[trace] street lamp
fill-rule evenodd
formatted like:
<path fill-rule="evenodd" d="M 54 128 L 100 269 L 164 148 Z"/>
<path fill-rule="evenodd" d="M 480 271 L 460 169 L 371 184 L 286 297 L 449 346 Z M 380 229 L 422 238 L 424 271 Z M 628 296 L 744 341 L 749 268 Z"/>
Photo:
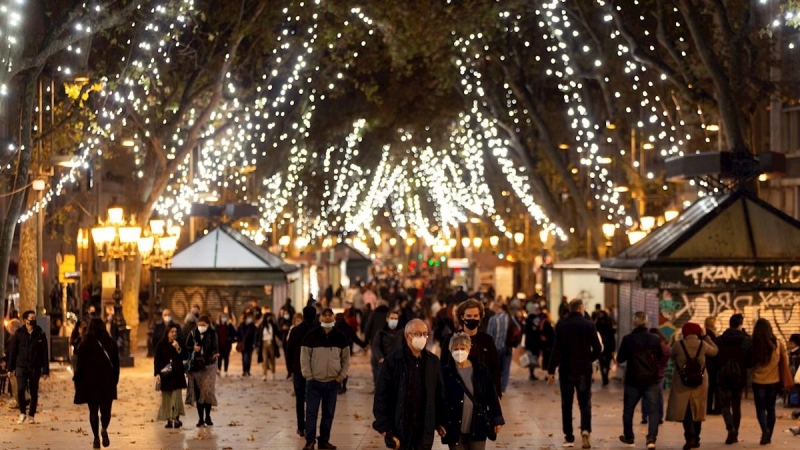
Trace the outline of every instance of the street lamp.
<path fill-rule="evenodd" d="M 142 264 L 155 269 L 160 268 L 167 268 L 171 266 L 171 259 L 175 252 L 177 247 L 177 243 L 180 236 L 181 228 L 177 225 L 167 225 L 165 221 L 160 219 L 151 219 L 149 230 L 145 230 L 142 236 L 138 238 L 138 251 L 142 258 Z"/>
<path fill-rule="evenodd" d="M 605 245 L 606 247 L 606 257 L 610 257 L 611 248 L 613 244 L 612 239 L 615 233 L 616 227 L 613 223 L 604 223 L 602 226 L 602 232 L 606 239 Z"/>
<path fill-rule="evenodd" d="M 514 241 L 517 245 L 521 245 L 524 241 L 525 236 L 524 233 L 520 232 L 518 232 L 514 234 L 513 239 L 514 237 Z"/>
<path fill-rule="evenodd" d="M 484 240 L 480 237 L 475 237 L 473 240 L 473 244 L 474 248 L 479 249 L 481 248 L 483 241 Z"/>
<path fill-rule="evenodd" d="M 91 231 L 98 257 L 105 262 L 114 261 L 115 289 L 113 294 L 114 306 L 114 321 L 119 333 L 119 347 L 120 366 L 133 367 L 133 358 L 130 354 L 130 332 L 123 314 L 121 301 L 122 297 L 119 264 L 121 260 L 134 260 L 138 253 L 137 245 L 142 232 L 141 227 L 137 226 L 133 216 L 128 222 L 124 218 L 124 212 L 121 206 L 110 206 L 108 210 L 108 219 L 104 222 L 100 219 L 97 226 L 93 227 Z"/>
<path fill-rule="evenodd" d="M 489 238 L 490 245 L 493 247 L 497 247 L 498 244 L 500 239 L 499 236 L 494 235 Z"/>

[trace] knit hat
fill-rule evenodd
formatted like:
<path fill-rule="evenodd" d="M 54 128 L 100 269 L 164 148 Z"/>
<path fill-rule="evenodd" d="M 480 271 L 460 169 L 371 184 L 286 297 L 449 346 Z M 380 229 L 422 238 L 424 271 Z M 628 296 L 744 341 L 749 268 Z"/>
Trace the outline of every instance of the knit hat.
<path fill-rule="evenodd" d="M 702 335 L 703 331 L 700 325 L 692 322 L 689 322 L 682 326 L 682 333 L 684 337 L 691 335 L 697 335 L 698 337 Z"/>

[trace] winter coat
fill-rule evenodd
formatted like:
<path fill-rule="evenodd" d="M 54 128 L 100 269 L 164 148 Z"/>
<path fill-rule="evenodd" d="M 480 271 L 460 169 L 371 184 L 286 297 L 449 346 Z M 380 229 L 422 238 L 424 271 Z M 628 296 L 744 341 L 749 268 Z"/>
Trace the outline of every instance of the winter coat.
<path fill-rule="evenodd" d="M 186 389 L 187 385 L 185 377 L 183 361 L 183 355 L 186 354 L 186 349 L 182 347 L 179 353 L 168 339 L 162 339 L 157 345 L 155 350 L 154 365 L 154 375 L 160 375 L 161 383 L 161 391 L 166 392 L 182 389 Z M 160 372 L 168 363 L 172 363 L 172 371 L 165 375 Z"/>
<path fill-rule="evenodd" d="M 408 383 L 408 371 L 406 358 L 413 357 L 410 350 L 405 344 L 402 349 L 387 355 L 381 367 L 376 385 L 373 406 L 373 413 L 375 420 L 372 426 L 378 433 L 390 432 L 399 439 L 401 443 L 407 442 L 412 434 L 410 430 L 405 430 L 405 409 L 406 391 Z M 437 427 L 445 424 L 444 416 L 446 411 L 440 362 L 438 357 L 424 349 L 420 356 L 423 360 L 425 399 L 423 439 L 422 445 L 429 447 L 433 444 L 434 432 Z"/>
<path fill-rule="evenodd" d="M 374 358 L 379 361 L 391 353 L 401 349 L 404 344 L 403 337 L 403 331 L 397 327 L 393 330 L 386 324 L 377 334 L 373 340 L 371 348 L 372 352 Z"/>
<path fill-rule="evenodd" d="M 469 356 L 487 368 L 492 376 L 492 380 L 496 390 L 502 398 L 501 379 L 502 369 L 500 363 L 499 355 L 495 346 L 495 342 L 491 335 L 482 331 L 478 331 L 475 335 L 470 337 L 471 341 L 471 348 Z M 450 336 L 442 343 L 441 352 L 441 359 L 444 365 L 452 363 L 452 357 L 449 350 Z"/>
<path fill-rule="evenodd" d="M 238 342 L 238 338 L 236 328 L 230 323 L 218 323 L 215 329 L 217 333 L 220 354 L 225 355 L 229 355 L 235 342 Z"/>
<path fill-rule="evenodd" d="M 748 370 L 746 369 L 753 367 L 753 347 L 751 338 L 743 331 L 734 329 L 728 329 L 719 336 L 715 341 L 718 348 L 718 353 L 716 358 L 719 369 L 717 382 L 719 387 L 730 389 L 743 389 L 747 386 Z M 738 371 L 740 375 L 737 379 L 733 379 L 726 373 L 728 365 L 738 366 Z"/>
<path fill-rule="evenodd" d="M 185 349 L 187 359 L 194 350 L 194 345 L 199 345 L 201 348 L 200 354 L 203 358 L 207 366 L 210 365 L 215 364 L 214 355 L 219 354 L 219 346 L 217 333 L 213 328 L 209 327 L 202 335 L 196 327 L 187 337 Z M 195 354 L 195 358 L 197 358 L 198 354 Z"/>
<path fill-rule="evenodd" d="M 293 375 L 302 376 L 301 363 L 301 354 L 302 344 L 305 337 L 314 327 L 314 320 L 304 320 L 304 321 L 291 329 L 288 336 L 288 349 L 286 353 L 286 360 L 288 369 Z"/>
<path fill-rule="evenodd" d="M 592 375 L 592 363 L 600 357 L 602 347 L 593 323 L 577 312 L 573 312 L 565 319 L 558 322 L 555 329 L 555 340 L 553 350 L 548 366 L 548 374 L 554 374 L 557 366 L 561 376 L 570 375 Z"/>
<path fill-rule="evenodd" d="M 379 305 L 370 316 L 366 322 L 366 326 L 364 328 L 364 340 L 369 344 L 371 342 L 386 323 L 386 318 L 389 312 L 389 307 L 385 305 Z"/>
<path fill-rule="evenodd" d="M 683 421 L 688 407 L 691 407 L 693 421 L 701 421 L 705 420 L 708 385 L 708 374 L 704 372 L 703 385 L 696 387 L 688 387 L 683 385 L 677 368 L 683 367 L 688 359 L 681 345 L 684 341 L 690 359 L 695 356 L 700 345 L 700 338 L 695 335 L 684 336 L 682 341 L 678 340 L 673 345 L 671 351 L 671 357 L 675 364 L 676 369 L 673 373 L 667 411 L 665 420 L 679 422 Z M 699 363 L 705 367 L 706 355 L 713 356 L 719 352 L 711 338 L 705 337 L 699 356 Z"/>
<path fill-rule="evenodd" d="M 279 342 L 280 338 L 280 333 L 278 327 L 272 322 L 263 320 L 256 330 L 256 335 L 255 346 L 258 352 L 258 361 L 261 362 L 262 358 L 263 336 L 264 328 L 268 326 L 271 327 L 273 337 L 271 345 L 272 345 L 274 354 L 276 358 L 280 358 L 280 346 Z"/>
<path fill-rule="evenodd" d="M 117 399 L 117 385 L 119 381 L 120 365 L 117 345 L 108 337 L 95 338 L 90 336 L 85 338 L 79 347 L 76 369 L 73 378 L 75 385 L 75 393 L 74 404 L 102 403 Z"/>
<path fill-rule="evenodd" d="M 10 341 L 10 347 L 7 370 L 13 374 L 18 368 L 31 370 L 34 376 L 45 375 L 49 375 L 49 366 L 48 345 L 46 336 L 43 330 L 38 325 L 34 325 L 32 332 L 28 333 L 26 326 L 22 325 L 14 334 L 14 338 Z"/>
<path fill-rule="evenodd" d="M 306 380 L 313 380 L 323 382 L 329 382 L 338 378 L 342 379 L 346 378 L 350 364 L 350 349 L 346 337 L 341 333 L 334 329 L 327 332 L 320 326 L 316 327 L 303 338 L 300 357 L 301 373 Z"/>
<path fill-rule="evenodd" d="M 240 323 L 238 331 L 238 342 L 244 343 L 243 347 L 244 347 L 243 351 L 245 352 L 252 353 L 256 345 L 256 332 L 257 330 L 255 324 Z"/>
<path fill-rule="evenodd" d="M 165 336 L 165 333 L 168 328 L 173 326 L 177 327 L 177 332 L 178 334 L 176 338 L 180 343 L 184 343 L 181 327 L 175 322 L 171 320 L 169 324 L 165 324 L 162 319 L 162 321 L 156 323 L 153 329 L 152 340 L 152 346 L 154 350 Z"/>
<path fill-rule="evenodd" d="M 541 349 L 540 330 L 540 325 L 541 317 L 537 314 L 529 314 L 525 321 L 525 349 L 536 355 L 538 355 Z"/>
<path fill-rule="evenodd" d="M 623 337 L 617 356 L 617 363 L 626 363 L 624 385 L 645 388 L 659 383 L 659 361 L 662 356 L 661 341 L 656 335 L 649 333 L 646 327 L 637 327 L 628 335 Z"/>
<path fill-rule="evenodd" d="M 491 420 L 491 426 L 505 425 L 497 392 L 494 387 L 492 377 L 488 369 L 474 358 L 468 358 L 472 364 L 472 395 L 478 404 L 473 403 L 473 411 L 470 430 L 470 439 L 474 441 L 482 441 L 487 439 L 487 422 L 478 416 L 478 409 L 481 408 L 485 411 L 485 415 Z M 460 374 L 453 358 L 444 362 L 443 370 L 443 381 L 446 410 L 444 417 L 446 434 L 442 439 L 442 444 L 457 444 L 460 438 L 465 394 L 462 384 L 459 380 Z"/>

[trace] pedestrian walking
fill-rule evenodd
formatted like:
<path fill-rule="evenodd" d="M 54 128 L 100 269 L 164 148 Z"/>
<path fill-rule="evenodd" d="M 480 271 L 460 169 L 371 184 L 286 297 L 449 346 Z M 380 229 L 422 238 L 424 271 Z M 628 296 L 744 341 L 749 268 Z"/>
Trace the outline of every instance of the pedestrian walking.
<path fill-rule="evenodd" d="M 513 349 L 520 344 L 522 335 L 522 328 L 513 316 L 509 314 L 507 305 L 499 301 L 495 301 L 493 307 L 495 314 L 489 321 L 487 331 L 494 341 L 500 363 L 501 377 L 501 388 L 499 395 L 502 397 L 506 390 L 510 379 L 510 369 Z"/>
<path fill-rule="evenodd" d="M 197 327 L 197 322 L 200 316 L 200 306 L 195 303 L 187 314 L 184 319 L 184 324 L 182 329 L 181 336 L 186 337 Z"/>
<path fill-rule="evenodd" d="M 217 374 L 223 373 L 226 376 L 228 372 L 231 352 L 234 344 L 239 341 L 236 329 L 226 313 L 222 313 L 219 317 L 217 324 L 215 325 L 219 346 L 219 352 L 220 356 L 217 360 Z M 184 342 L 180 338 L 179 342 Z"/>
<path fill-rule="evenodd" d="M 485 310 L 482 303 L 474 299 L 469 299 L 457 305 L 454 311 L 459 332 L 466 334 L 471 340 L 470 356 L 475 359 L 489 370 L 496 392 L 502 398 L 502 370 L 494 338 L 489 334 L 480 330 L 480 324 L 485 314 Z M 449 337 L 443 341 L 441 351 L 442 361 L 446 361 L 450 358 Z"/>
<path fill-rule="evenodd" d="M 614 353 L 616 349 L 616 333 L 613 322 L 608 312 L 602 309 L 600 309 L 593 314 L 597 331 L 600 335 L 601 342 L 604 347 L 598 360 L 603 387 L 609 385 L 609 377 L 611 365 L 614 358 Z"/>
<path fill-rule="evenodd" d="M 303 450 L 313 450 L 316 442 L 319 449 L 337 449 L 330 442 L 331 430 L 334 417 L 339 387 L 348 373 L 350 361 L 350 350 L 346 337 L 334 328 L 334 314 L 331 308 L 324 308 L 320 316 L 320 326 L 313 329 L 303 338 L 300 359 L 301 371 L 306 380 L 306 405 L 305 434 L 306 444 Z M 322 408 L 319 437 L 316 436 L 317 420 L 320 404 Z"/>
<path fill-rule="evenodd" d="M 372 356 L 377 359 L 378 367 L 383 364 L 386 357 L 393 352 L 402 348 L 403 342 L 403 333 L 402 329 L 398 328 L 399 318 L 399 312 L 393 311 L 386 316 L 386 322 L 384 326 L 374 337 L 371 344 Z"/>
<path fill-rule="evenodd" d="M 547 373 L 549 362 L 551 358 L 555 339 L 555 328 L 549 310 L 546 308 L 540 307 L 539 318 L 539 336 L 541 355 L 541 366 L 547 375 Z"/>
<path fill-rule="evenodd" d="M 580 424 L 582 448 L 591 448 L 591 399 L 592 365 L 600 356 L 602 348 L 595 326 L 591 321 L 585 318 L 585 307 L 581 299 L 573 299 L 568 306 L 570 314 L 556 324 L 554 345 L 548 366 L 548 383 L 553 385 L 556 368 L 559 368 L 559 383 L 561 396 L 562 427 L 565 438 L 563 447 L 573 447 L 575 438 L 573 431 L 572 415 L 574 397 L 577 396 L 580 412 Z"/>
<path fill-rule="evenodd" d="M 303 310 L 302 322 L 292 327 L 288 336 L 288 350 L 286 354 L 287 364 L 292 377 L 296 403 L 295 407 L 296 411 L 297 426 L 296 433 L 301 437 L 305 437 L 305 428 L 306 384 L 306 380 L 302 372 L 301 362 L 302 344 L 305 337 L 314 327 L 317 314 L 315 306 L 305 306 Z"/>
<path fill-rule="evenodd" d="M 780 368 L 781 360 L 788 358 L 784 345 L 775 337 L 770 323 L 765 319 L 761 318 L 756 321 L 753 331 L 753 356 L 755 363 L 752 380 L 752 386 L 757 419 L 762 433 L 760 441 L 760 445 L 770 445 L 776 421 L 775 409 L 777 397 L 783 388 L 781 381 Z"/>
<path fill-rule="evenodd" d="M 256 332 L 256 349 L 262 364 L 263 381 L 267 381 L 268 374 L 271 374 L 272 380 L 275 381 L 276 365 L 276 358 L 280 357 L 280 346 L 279 342 L 280 334 L 278 327 L 275 323 L 272 313 L 268 312 L 263 318 Z"/>
<path fill-rule="evenodd" d="M 8 377 L 16 377 L 17 391 L 17 397 L 20 413 L 17 423 L 20 424 L 26 422 L 30 424 L 36 423 L 35 416 L 37 411 L 40 380 L 46 380 L 49 376 L 49 358 L 47 340 L 45 333 L 36 323 L 36 313 L 32 311 L 25 311 L 22 316 L 25 324 L 15 332 L 11 345 L 8 364 Z M 27 410 L 28 404 L 25 391 L 30 392 L 30 408 Z"/>
<path fill-rule="evenodd" d="M 347 322 L 344 313 L 336 313 L 335 318 L 334 329 L 338 331 L 344 335 L 347 341 L 349 350 L 351 356 L 353 353 L 353 346 L 357 345 L 362 348 L 366 348 L 366 343 L 360 339 L 352 327 Z M 346 376 L 340 384 L 338 394 L 342 395 L 347 392 L 347 385 L 349 377 Z"/>
<path fill-rule="evenodd" d="M 87 404 L 89 409 L 89 421 L 94 436 L 93 448 L 100 448 L 101 438 L 103 447 L 108 447 L 110 443 L 108 432 L 110 421 L 113 401 L 117 399 L 117 385 L 119 381 L 120 367 L 118 348 L 107 331 L 104 322 L 99 319 L 91 319 L 86 334 L 78 350 L 77 366 L 73 379 L 75 386 L 74 404 Z"/>
<path fill-rule="evenodd" d="M 709 379 L 708 397 L 706 406 L 707 410 L 707 415 L 717 415 L 721 414 L 721 410 L 718 397 L 718 367 L 717 356 L 712 357 L 708 357 L 706 362 Z M 704 320 L 705 335 L 710 337 L 712 341 L 717 342 L 717 324 L 716 317 L 710 316 Z"/>
<path fill-rule="evenodd" d="M 12 408 L 16 408 L 20 405 L 17 398 L 18 392 L 17 383 L 17 379 L 13 376 L 13 372 L 9 368 L 9 361 L 11 348 L 16 332 L 22 327 L 22 323 L 19 319 L 15 318 L 9 321 L 7 328 L 6 339 L 4 347 L 4 352 L 2 360 L 2 368 L 5 373 L 4 374 L 9 382 L 10 392 L 12 397 L 11 406 Z M 0 394 L 4 394 L 6 389 L 0 389 Z M 4 383 L 0 382 L 0 386 L 5 386 Z"/>
<path fill-rule="evenodd" d="M 684 450 L 699 448 L 702 423 L 705 419 L 708 383 L 708 376 L 705 370 L 706 355 L 713 356 L 719 351 L 713 341 L 708 337 L 703 335 L 703 331 L 699 324 L 688 322 L 681 329 L 682 339 L 675 341 L 671 349 L 671 358 L 674 362 L 676 368 L 672 377 L 666 420 L 683 423 L 685 441 Z"/>
<path fill-rule="evenodd" d="M 432 448 L 435 430 L 442 437 L 446 437 L 444 392 L 440 361 L 436 356 L 425 349 L 430 334 L 428 326 L 421 319 L 413 319 L 404 326 L 404 337 L 405 343 L 401 349 L 386 356 L 380 371 L 373 402 L 374 429 L 383 435 L 387 444 L 394 448 L 405 450 L 428 450 Z"/>
<path fill-rule="evenodd" d="M 797 374 L 800 369 L 800 334 L 792 334 L 787 342 L 787 346 L 789 351 L 789 368 L 791 374 L 795 374 L 794 377 L 795 382 L 793 386 L 788 392 L 786 404 L 789 406 L 794 407 L 800 406 L 800 384 L 796 383 L 797 378 Z M 800 418 L 800 411 L 796 410 L 792 412 L 792 418 L 795 420 Z"/>
<path fill-rule="evenodd" d="M 742 394 L 747 385 L 748 368 L 753 367 L 753 347 L 752 340 L 743 330 L 744 318 L 742 314 L 733 314 L 729 320 L 729 328 L 718 337 L 715 342 L 718 348 L 716 359 L 718 365 L 717 380 L 718 395 L 720 406 L 727 432 L 725 444 L 730 445 L 738 442 L 738 436 L 741 419 L 741 408 Z"/>
<path fill-rule="evenodd" d="M 189 334 L 186 344 L 186 350 L 190 353 L 189 362 L 189 369 L 186 399 L 185 403 L 190 406 L 195 404 L 198 412 L 198 420 L 197 427 L 214 426 L 210 414 L 212 406 L 217 406 L 216 391 L 216 361 L 219 357 L 219 351 L 218 336 L 214 329 L 210 327 L 211 321 L 208 316 L 204 315 L 198 319 L 196 328 Z"/>
<path fill-rule="evenodd" d="M 450 336 L 448 349 L 451 357 L 442 361 L 443 381 L 446 410 L 444 416 L 446 433 L 441 442 L 447 444 L 451 450 L 484 450 L 487 439 L 495 440 L 505 422 L 503 418 L 499 398 L 495 389 L 491 373 L 487 368 L 471 355 L 472 342 L 470 337 L 461 331 Z"/>
<path fill-rule="evenodd" d="M 367 344 L 371 345 L 380 330 L 386 326 L 387 321 L 387 317 L 390 311 L 387 302 L 382 299 L 377 302 L 377 306 L 366 322 L 366 326 L 364 328 L 364 339 Z M 377 384 L 377 380 L 380 366 L 379 357 L 373 352 L 370 356 L 370 361 L 373 379 L 373 385 Z M 399 312 L 397 315 L 399 321 Z"/>
<path fill-rule="evenodd" d="M 252 355 L 256 345 L 257 333 L 257 329 L 254 323 L 254 318 L 251 312 L 246 313 L 242 322 L 239 326 L 237 334 L 237 351 L 241 353 L 242 359 L 242 376 L 245 377 L 251 376 Z"/>
<path fill-rule="evenodd" d="M 529 371 L 529 380 L 533 381 L 538 379 L 535 375 L 535 370 L 538 366 L 539 357 L 541 350 L 540 330 L 539 328 L 541 317 L 539 314 L 539 306 L 535 302 L 531 302 L 526 306 L 528 314 L 525 320 L 525 349 L 530 355 L 531 361 L 528 367 Z"/>
<path fill-rule="evenodd" d="M 165 428 L 181 428 L 180 416 L 185 415 L 182 392 L 187 386 L 183 362 L 184 350 L 179 339 L 180 327 L 176 324 L 170 324 L 166 330 L 166 334 L 156 346 L 154 361 L 154 374 L 158 388 L 161 392 L 161 403 L 156 420 L 167 421 Z"/>
<path fill-rule="evenodd" d="M 663 354 L 660 339 L 649 332 L 647 327 L 648 323 L 647 315 L 640 311 L 633 314 L 633 331 L 622 339 L 617 356 L 617 364 L 626 364 L 624 380 L 623 405 L 623 433 L 620 437 L 620 441 L 633 448 L 634 442 L 633 420 L 635 407 L 641 399 L 644 408 L 649 412 L 646 445 L 647 449 L 655 449 L 658 434 L 659 420 L 657 409 L 658 395 L 660 388 L 658 363 Z"/>
<path fill-rule="evenodd" d="M 656 406 L 659 425 L 663 424 L 664 412 L 664 398 L 663 394 L 664 390 L 664 381 L 666 369 L 670 358 L 670 348 L 668 344 L 668 340 L 664 334 L 659 329 L 654 327 L 649 330 L 650 333 L 659 338 L 661 350 L 661 356 L 658 362 L 658 374 L 659 378 L 658 383 L 658 401 Z M 642 412 L 642 419 L 641 424 L 647 424 L 650 413 L 647 407 L 643 403 Z"/>
<path fill-rule="evenodd" d="M 178 325 L 173 319 L 172 312 L 168 309 L 164 309 L 161 314 L 162 320 L 155 324 L 153 329 L 151 345 L 154 352 L 156 347 L 166 335 L 167 328 L 173 325 Z M 183 342 L 182 336 L 180 333 L 180 325 L 178 337 L 179 342 Z"/>

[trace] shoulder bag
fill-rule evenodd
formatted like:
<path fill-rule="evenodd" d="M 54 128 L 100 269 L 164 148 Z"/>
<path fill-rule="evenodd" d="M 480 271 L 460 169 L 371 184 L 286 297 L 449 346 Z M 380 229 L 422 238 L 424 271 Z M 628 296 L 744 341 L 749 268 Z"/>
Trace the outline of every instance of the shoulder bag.
<path fill-rule="evenodd" d="M 473 404 L 473 409 L 478 419 L 484 422 L 486 429 L 486 435 L 489 440 L 494 441 L 497 439 L 497 435 L 495 431 L 492 419 L 488 417 L 486 408 L 478 402 L 476 400 L 473 395 L 466 386 L 458 372 L 456 372 L 456 377 L 459 384 L 462 388 L 469 399 Z"/>
<path fill-rule="evenodd" d="M 780 380 L 784 390 L 788 390 L 793 388 L 794 384 L 794 378 L 792 375 L 789 367 L 788 356 L 785 350 L 780 343 L 778 346 L 778 351 L 780 351 L 780 360 L 779 362 Z"/>

